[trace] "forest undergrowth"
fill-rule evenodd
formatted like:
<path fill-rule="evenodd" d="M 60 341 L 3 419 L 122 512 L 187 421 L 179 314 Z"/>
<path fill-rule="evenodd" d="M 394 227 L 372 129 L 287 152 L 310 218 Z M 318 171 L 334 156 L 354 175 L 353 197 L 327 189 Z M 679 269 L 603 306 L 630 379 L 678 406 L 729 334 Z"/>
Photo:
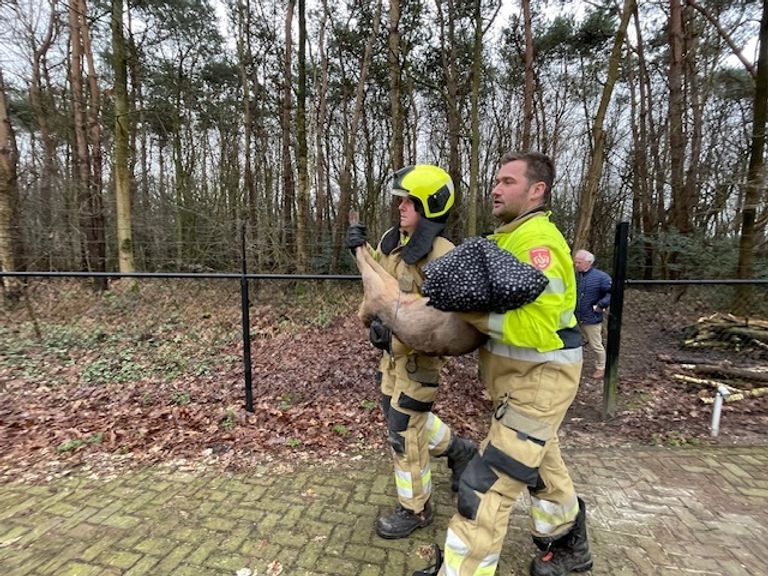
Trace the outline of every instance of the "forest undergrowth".
<path fill-rule="evenodd" d="M 100 294 L 81 281 L 45 280 L 30 283 L 26 301 L 6 310 L 0 325 L 0 479 L 42 478 L 82 468 L 104 476 L 124 468 L 169 461 L 236 469 L 267 461 L 334 460 L 385 449 L 384 423 L 379 410 L 379 393 L 374 381 L 378 357 L 355 313 L 360 294 L 359 283 L 266 281 L 251 284 L 250 316 L 253 412 L 246 411 L 239 285 L 230 281 L 139 281 L 135 285 L 116 283 Z M 629 292 L 624 313 L 618 405 L 614 418 L 602 419 L 603 382 L 590 379 L 593 357 L 587 350 L 581 387 L 560 432 L 564 447 L 765 443 L 768 439 L 768 397 L 747 399 L 724 406 L 719 437 L 710 437 L 711 407 L 700 399 L 708 393 L 670 378 L 670 365 L 659 360 L 660 355 L 694 356 L 751 367 L 766 362 L 759 354 L 681 350 L 684 332 L 707 305 L 679 306 L 674 314 L 663 310 L 664 292 Z M 480 441 L 486 432 L 491 407 L 477 374 L 476 356 L 472 354 L 447 361 L 435 411 L 460 433 Z"/>

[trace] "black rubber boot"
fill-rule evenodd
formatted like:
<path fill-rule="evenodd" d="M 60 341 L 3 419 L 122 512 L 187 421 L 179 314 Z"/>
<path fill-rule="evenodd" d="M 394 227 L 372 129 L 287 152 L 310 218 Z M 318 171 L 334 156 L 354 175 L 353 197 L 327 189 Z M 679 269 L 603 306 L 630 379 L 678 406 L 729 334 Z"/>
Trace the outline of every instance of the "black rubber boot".
<path fill-rule="evenodd" d="M 392 514 L 378 518 L 376 525 L 376 532 L 380 537 L 388 539 L 397 539 L 406 537 L 419 528 L 425 527 L 431 524 L 433 520 L 433 514 L 430 502 L 428 501 L 425 506 L 423 511 L 418 514 L 399 505 Z"/>
<path fill-rule="evenodd" d="M 433 545 L 434 549 L 435 560 L 435 564 L 426 568 L 422 570 L 415 571 L 412 576 L 434 576 L 438 574 L 440 569 L 442 565 L 443 558 L 441 549 L 437 545 Z"/>
<path fill-rule="evenodd" d="M 571 572 L 585 572 L 592 568 L 593 562 L 589 547 L 586 523 L 586 508 L 582 499 L 578 497 L 579 509 L 575 524 L 569 532 L 556 540 L 534 538 L 534 542 L 542 551 L 541 555 L 533 559 L 530 568 L 530 576 L 564 576 Z"/>
<path fill-rule="evenodd" d="M 451 479 L 451 488 L 454 492 L 458 492 L 460 478 L 469 463 L 478 452 L 477 447 L 473 442 L 454 436 L 445 452 L 442 456 L 448 457 L 448 467 L 452 470 Z"/>

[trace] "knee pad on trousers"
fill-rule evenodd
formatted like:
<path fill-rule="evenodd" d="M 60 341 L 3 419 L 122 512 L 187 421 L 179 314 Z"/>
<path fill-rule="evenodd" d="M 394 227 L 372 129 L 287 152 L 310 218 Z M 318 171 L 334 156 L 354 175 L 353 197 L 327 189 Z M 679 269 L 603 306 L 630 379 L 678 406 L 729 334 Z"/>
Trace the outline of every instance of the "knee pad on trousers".
<path fill-rule="evenodd" d="M 523 463 L 489 443 L 483 453 L 483 458 L 488 464 L 501 471 L 508 476 L 526 484 L 530 488 L 536 487 L 540 480 L 539 470 L 538 467 L 530 467 Z"/>
<path fill-rule="evenodd" d="M 417 412 L 430 412 L 435 402 L 425 402 L 417 400 L 401 392 L 398 398 L 397 402 L 400 407 Z"/>
<path fill-rule="evenodd" d="M 485 494 L 490 488 L 498 479 L 498 477 L 489 466 L 482 456 L 476 455 L 470 462 L 461 477 L 459 485 L 457 509 L 462 516 L 470 520 L 476 519 L 481 497 L 476 493 Z"/>
<path fill-rule="evenodd" d="M 405 438 L 401 433 L 407 429 L 410 418 L 410 415 L 401 412 L 390 406 L 388 416 L 388 440 L 394 451 L 398 454 L 405 454 Z"/>
<path fill-rule="evenodd" d="M 535 486 L 531 487 L 530 485 L 528 488 L 529 493 L 534 496 L 541 492 L 547 488 L 547 486 L 540 474 L 538 474 Z"/>
<path fill-rule="evenodd" d="M 405 437 L 399 433 L 390 430 L 388 434 L 388 441 L 393 450 L 398 454 L 401 455 L 405 453 Z"/>

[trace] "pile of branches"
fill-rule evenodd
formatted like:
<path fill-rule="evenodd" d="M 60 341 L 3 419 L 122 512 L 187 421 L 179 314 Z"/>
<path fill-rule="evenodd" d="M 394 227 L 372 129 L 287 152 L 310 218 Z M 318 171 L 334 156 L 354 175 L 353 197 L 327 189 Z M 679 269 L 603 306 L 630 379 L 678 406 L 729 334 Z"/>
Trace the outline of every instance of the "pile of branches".
<path fill-rule="evenodd" d="M 745 367 L 741 366 L 735 366 L 728 360 L 717 362 L 703 362 L 692 359 L 678 358 L 660 354 L 659 359 L 669 364 L 673 372 L 671 376 L 674 380 L 684 382 L 693 387 L 699 388 L 698 396 L 703 403 L 712 404 L 718 390 L 723 396 L 724 401 L 729 402 L 759 397 L 768 394 L 768 367 L 760 366 Z"/>
<path fill-rule="evenodd" d="M 760 355 L 768 356 L 768 321 L 752 318 L 738 317 L 731 314 L 716 313 L 710 316 L 699 319 L 696 324 L 686 329 L 686 337 L 683 343 L 683 348 L 698 349 L 702 348 L 731 350 L 738 352 L 756 352 Z"/>

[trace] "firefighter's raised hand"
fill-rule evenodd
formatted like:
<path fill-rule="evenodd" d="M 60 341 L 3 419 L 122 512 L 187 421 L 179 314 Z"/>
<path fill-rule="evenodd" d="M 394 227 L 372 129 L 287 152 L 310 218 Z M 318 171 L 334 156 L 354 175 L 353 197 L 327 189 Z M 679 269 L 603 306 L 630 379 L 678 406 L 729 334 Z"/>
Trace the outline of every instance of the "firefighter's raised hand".
<path fill-rule="evenodd" d="M 358 247 L 363 246 L 367 243 L 367 230 L 365 225 L 360 223 L 354 223 L 348 227 L 346 239 L 346 247 L 351 250 L 353 254 Z"/>

